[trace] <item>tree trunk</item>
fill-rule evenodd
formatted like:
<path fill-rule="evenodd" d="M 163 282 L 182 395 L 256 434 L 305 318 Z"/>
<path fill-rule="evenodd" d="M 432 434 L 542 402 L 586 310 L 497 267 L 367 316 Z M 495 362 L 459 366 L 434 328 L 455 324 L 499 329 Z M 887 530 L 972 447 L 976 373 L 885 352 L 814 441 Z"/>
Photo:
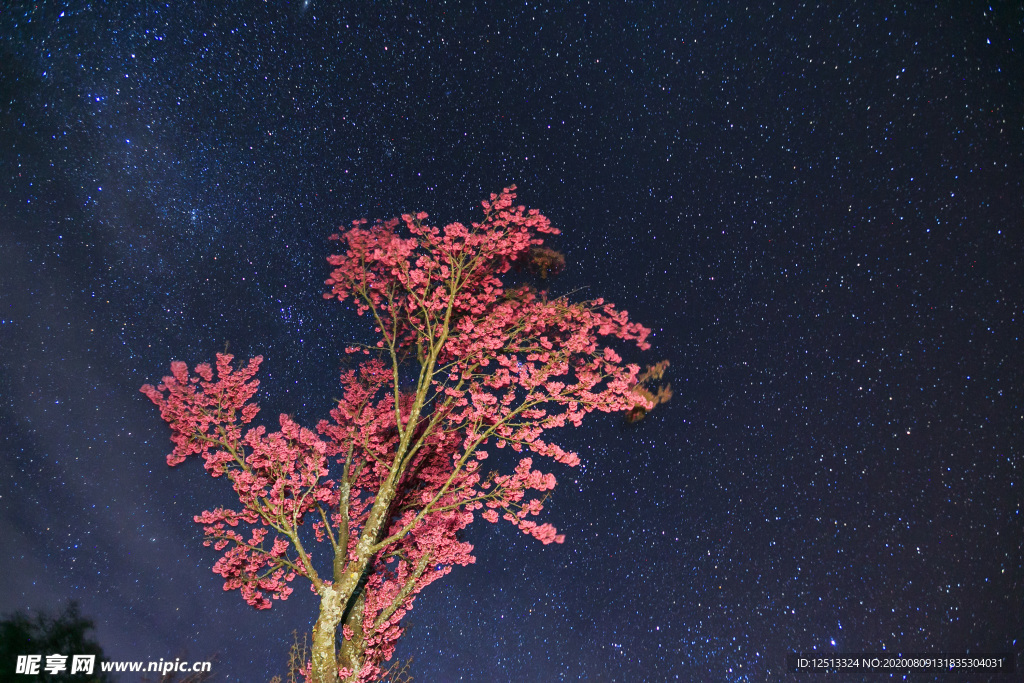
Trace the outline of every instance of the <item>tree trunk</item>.
<path fill-rule="evenodd" d="M 364 659 L 365 644 L 363 626 L 363 614 L 365 599 L 365 590 L 361 590 L 344 617 L 344 624 L 350 628 L 353 634 L 351 639 L 342 638 L 338 661 L 339 667 L 346 668 L 353 672 L 353 678 L 361 670 Z"/>
<path fill-rule="evenodd" d="M 360 571 L 353 571 L 346 574 L 340 586 L 324 586 L 321 592 L 320 614 L 313 630 L 312 659 L 312 683 L 345 683 L 355 679 L 362 667 L 365 647 L 363 624 L 365 593 L 359 586 Z M 337 630 L 343 623 L 352 629 L 353 637 L 349 640 L 342 639 L 340 652 L 337 648 Z M 347 668 L 353 673 L 344 681 L 339 681 L 338 672 L 340 668 Z M 356 598 L 350 598 L 357 591 Z"/>
<path fill-rule="evenodd" d="M 312 683 L 348 683 L 356 679 L 362 667 L 365 650 L 363 619 L 365 593 L 360 587 L 360 583 L 372 559 L 371 546 L 381 534 L 381 529 L 396 491 L 392 485 L 384 485 L 379 492 L 367 520 L 356 549 L 359 559 L 351 563 L 340 582 L 322 588 L 320 615 L 313 629 L 312 663 Z M 338 627 L 344 622 L 354 632 L 351 640 L 343 640 L 340 654 L 336 649 Z M 345 668 L 352 672 L 344 682 L 339 681 L 338 668 Z"/>
<path fill-rule="evenodd" d="M 337 628 L 342 619 L 344 604 L 342 592 L 332 586 L 325 586 L 322 590 L 320 613 L 313 630 L 312 657 L 312 679 L 314 683 L 338 683 L 338 670 L 335 645 Z"/>

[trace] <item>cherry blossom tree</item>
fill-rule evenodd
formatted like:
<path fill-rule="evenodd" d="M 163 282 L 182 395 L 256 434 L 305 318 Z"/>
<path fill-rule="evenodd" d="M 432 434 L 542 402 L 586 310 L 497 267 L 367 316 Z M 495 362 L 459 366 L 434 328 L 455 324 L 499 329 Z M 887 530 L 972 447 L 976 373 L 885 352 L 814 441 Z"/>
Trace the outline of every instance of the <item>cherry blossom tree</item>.
<path fill-rule="evenodd" d="M 572 468 L 580 458 L 548 439 L 549 431 L 580 423 L 592 411 L 627 411 L 651 402 L 635 392 L 639 366 L 624 363 L 616 349 L 625 341 L 647 350 L 648 330 L 602 299 L 576 303 L 502 281 L 515 262 L 558 231 L 537 211 L 514 205 L 514 185 L 484 202 L 481 222 L 431 227 L 424 212 L 370 225 L 363 219 L 331 238 L 341 242 L 341 253 L 327 258 L 332 268 L 324 297 L 350 303 L 374 324 L 376 344 L 348 346 L 358 366 L 342 374 L 343 395 L 327 418 L 311 429 L 282 414 L 276 432 L 252 424 L 260 408 L 253 402 L 261 356 L 236 367 L 230 354 L 217 354 L 215 366 L 175 361 L 159 385 L 142 387 L 171 428 L 174 447 L 166 459 L 172 467 L 197 454 L 212 477 L 226 477 L 238 498 L 237 505 L 206 511 L 194 518 L 205 531 L 205 544 L 222 553 L 212 569 L 253 608 L 266 609 L 291 595 L 294 580 L 304 578 L 321 600 L 306 674 L 316 683 L 376 681 L 402 633 L 402 621 L 420 591 L 458 566 L 474 563 L 473 548 L 458 534 L 477 517 L 493 523 L 503 520 L 545 544 L 565 541 L 551 524 L 536 521 L 557 479 L 537 463 L 548 459 Z M 512 471 L 483 473 L 485 460 L 500 451 L 520 454 Z"/>

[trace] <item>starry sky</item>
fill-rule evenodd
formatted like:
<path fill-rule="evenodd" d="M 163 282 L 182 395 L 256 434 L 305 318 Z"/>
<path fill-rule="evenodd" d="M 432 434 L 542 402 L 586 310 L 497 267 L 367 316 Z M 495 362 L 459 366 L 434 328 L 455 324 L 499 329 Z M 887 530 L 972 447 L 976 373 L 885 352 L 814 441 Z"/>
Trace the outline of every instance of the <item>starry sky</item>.
<path fill-rule="evenodd" d="M 649 361 L 669 359 L 674 398 L 634 427 L 602 414 L 560 437 L 585 463 L 555 472 L 561 482 L 545 514 L 568 539 L 549 547 L 501 525 L 469 529 L 479 559 L 421 594 L 398 652 L 420 681 L 799 681 L 784 669 L 788 652 L 1023 652 L 1024 312 L 1024 6 L 1018 3 L 461 2 L 12 2 L 0 6 L 0 611 L 53 609 L 74 598 L 97 623 L 96 637 L 111 659 L 216 659 L 220 681 L 264 681 L 284 671 L 292 630 L 309 631 L 317 601 L 304 587 L 268 612 L 256 612 L 222 587 L 192 514 L 231 502 L 231 491 L 197 465 L 168 469 L 169 431 L 137 388 L 162 377 L 173 359 L 202 363 L 226 345 L 238 356 L 265 355 L 260 398 L 264 416 L 288 412 L 311 425 L 330 410 L 342 348 L 365 328 L 348 307 L 321 299 L 331 232 L 354 219 L 425 210 L 439 223 L 475 220 L 481 198 L 515 182 L 522 203 L 542 210 L 564 233 L 554 240 L 569 265 L 551 289 L 613 300 L 655 331 Z"/>

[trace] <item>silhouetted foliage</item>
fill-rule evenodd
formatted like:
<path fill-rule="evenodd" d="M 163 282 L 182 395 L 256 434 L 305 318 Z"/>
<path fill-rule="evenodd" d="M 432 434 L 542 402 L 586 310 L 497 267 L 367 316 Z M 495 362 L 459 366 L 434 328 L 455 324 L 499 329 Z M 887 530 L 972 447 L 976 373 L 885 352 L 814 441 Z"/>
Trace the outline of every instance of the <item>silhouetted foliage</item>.
<path fill-rule="evenodd" d="M 94 628 L 94 622 L 81 615 L 77 603 L 72 601 L 57 617 L 38 612 L 33 618 L 19 611 L 5 617 L 0 623 L 0 683 L 25 683 L 29 681 L 92 683 L 111 683 L 109 674 L 101 672 L 100 661 L 107 661 L 100 646 L 85 634 Z M 38 675 L 15 674 L 18 655 L 42 655 L 42 661 Z M 96 660 L 92 675 L 70 674 L 72 655 L 96 655 Z M 53 674 L 45 672 L 46 655 L 62 654 L 68 657 L 65 671 Z"/>

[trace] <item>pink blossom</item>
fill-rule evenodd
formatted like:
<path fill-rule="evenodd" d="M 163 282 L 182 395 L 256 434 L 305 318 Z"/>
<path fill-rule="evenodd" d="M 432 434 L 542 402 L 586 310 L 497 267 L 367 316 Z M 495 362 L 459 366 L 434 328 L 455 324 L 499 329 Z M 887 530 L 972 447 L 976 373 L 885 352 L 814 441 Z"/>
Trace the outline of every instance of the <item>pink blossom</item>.
<path fill-rule="evenodd" d="M 503 519 L 544 544 L 565 542 L 552 524 L 535 522 L 557 482 L 550 464 L 578 466 L 579 457 L 549 440 L 563 427 L 579 427 L 589 413 L 625 411 L 635 406 L 638 365 L 626 364 L 611 344 L 630 342 L 645 350 L 649 331 L 601 299 L 575 303 L 522 286 L 507 286 L 501 279 L 524 254 L 558 232 L 540 212 L 515 205 L 514 185 L 482 202 L 485 217 L 479 222 L 429 226 L 426 213 L 410 213 L 388 221 L 354 221 L 349 229 L 332 236 L 342 251 L 330 256 L 326 298 L 347 303 L 372 322 L 377 338 L 367 345 L 340 347 L 363 362 L 341 374 L 341 393 L 329 415 L 310 430 L 288 415 L 279 415 L 276 431 L 252 424 L 260 411 L 254 399 L 261 356 L 235 368 L 233 356 L 218 353 L 214 367 L 201 362 L 192 377 L 185 362 L 175 361 L 159 385 L 141 387 L 171 428 L 170 466 L 199 455 L 210 475 L 230 482 L 238 505 L 196 514 L 207 544 L 220 554 L 212 569 L 251 606 L 261 610 L 289 597 L 293 580 L 302 576 L 321 597 L 342 589 L 350 607 L 361 594 L 361 625 L 340 623 L 344 640 L 361 640 L 361 661 L 336 664 L 345 683 L 374 681 L 402 633 L 402 622 L 422 590 L 457 567 L 474 563 L 473 547 L 459 537 L 477 514 L 491 524 Z M 526 453 L 510 473 L 482 471 L 492 445 L 504 452 Z M 418 383 L 407 391 L 401 361 L 406 358 Z M 317 573 L 322 565 L 339 568 L 328 578 Z"/>

